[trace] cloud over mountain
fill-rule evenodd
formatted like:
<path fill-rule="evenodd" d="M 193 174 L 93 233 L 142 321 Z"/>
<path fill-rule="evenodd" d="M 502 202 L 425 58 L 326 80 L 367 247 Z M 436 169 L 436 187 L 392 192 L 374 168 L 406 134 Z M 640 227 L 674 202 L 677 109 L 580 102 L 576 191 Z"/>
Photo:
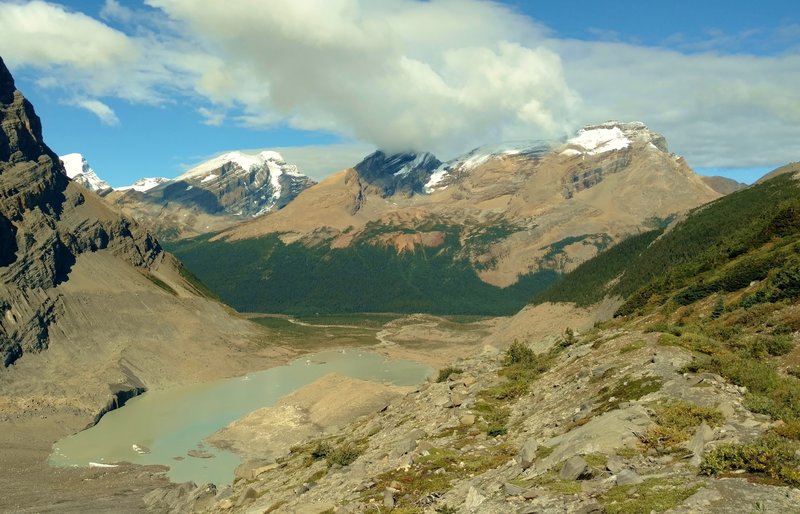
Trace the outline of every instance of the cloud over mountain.
<path fill-rule="evenodd" d="M 430 149 L 445 157 L 491 141 L 563 136 L 582 125 L 611 118 L 640 119 L 670 137 L 674 150 L 687 156 L 694 166 L 758 166 L 796 159 L 798 144 L 800 57 L 791 52 L 768 56 L 726 52 L 718 37 L 710 50 L 648 47 L 629 43 L 562 39 L 549 29 L 499 3 L 482 0 L 247 0 L 199 3 L 191 0 L 148 0 L 134 8 L 113 0 L 107 0 L 98 19 L 38 0 L 0 4 L 0 52 L 13 67 L 35 67 L 40 74 L 39 85 L 63 91 L 67 102 L 88 108 L 108 123 L 115 118 L 112 99 L 151 104 L 188 101 L 202 123 L 235 123 L 253 127 L 286 124 L 294 128 L 325 131 L 392 151 Z"/>

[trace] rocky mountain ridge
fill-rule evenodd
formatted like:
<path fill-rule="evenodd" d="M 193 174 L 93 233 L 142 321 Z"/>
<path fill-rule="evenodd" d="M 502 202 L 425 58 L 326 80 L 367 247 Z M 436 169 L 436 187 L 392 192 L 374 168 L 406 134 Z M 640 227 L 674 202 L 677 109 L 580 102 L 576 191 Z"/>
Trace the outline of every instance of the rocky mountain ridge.
<path fill-rule="evenodd" d="M 308 270 L 321 287 L 335 283 L 343 273 L 353 273 L 352 291 L 368 291 L 367 276 L 394 283 L 398 273 L 409 283 L 426 279 L 426 284 L 410 286 L 445 308 L 453 293 L 444 283 L 468 283 L 473 293 L 460 292 L 471 303 L 438 313 L 480 312 L 485 308 L 479 297 L 490 297 L 495 291 L 484 290 L 483 285 L 529 298 L 556 275 L 567 271 L 628 236 L 665 222 L 673 215 L 719 198 L 721 194 L 706 184 L 681 157 L 668 152 L 664 138 L 640 123 L 610 123 L 588 127 L 562 145 L 535 142 L 508 147 L 478 149 L 444 165 L 428 154 L 406 154 L 391 156 L 378 151 L 353 168 L 337 173 L 303 192 L 283 209 L 237 225 L 215 235 L 172 247 L 197 275 L 234 307 L 248 310 L 301 309 L 316 312 L 325 307 L 282 285 L 294 263 L 305 258 L 319 263 Z M 249 263 L 240 272 L 247 284 L 233 283 L 211 264 L 223 254 L 237 254 L 237 246 L 265 256 L 263 261 Z M 396 303 L 377 302 L 380 295 L 363 293 L 372 300 L 345 298 L 346 309 L 393 311 L 404 308 Z M 347 293 L 336 288 L 319 296 L 337 297 Z M 512 301 L 502 312 L 509 314 L 523 305 Z M 334 263 L 349 262 L 349 270 L 333 269 Z M 269 291 L 286 290 L 290 298 L 277 297 Z M 393 275 L 384 277 L 379 270 L 396 269 Z"/>
<path fill-rule="evenodd" d="M 145 179 L 132 186 L 117 189 L 106 197 L 109 201 L 132 217 L 152 228 L 160 237 L 170 239 L 194 235 L 227 227 L 247 219 L 282 208 L 304 190 L 314 184 L 310 178 L 300 173 L 296 166 L 286 162 L 278 152 L 266 151 L 254 154 L 233 150 L 200 164 L 174 179 Z"/>
<path fill-rule="evenodd" d="M 85 187 L 85 188 L 102 196 L 110 192 L 112 188 L 106 181 L 102 180 L 90 166 L 87 160 L 82 154 L 76 153 L 71 153 L 59 157 L 69 178 Z"/>
<path fill-rule="evenodd" d="M 72 186 L 59 159 L 42 141 L 41 124 L 31 105 L 14 86 L 13 78 L 0 60 L 0 118 L 3 122 L 0 146 L 0 224 L 3 244 L 0 274 L 0 304 L 3 308 L 0 323 L 0 348 L 5 366 L 10 365 L 26 352 L 38 352 L 47 347 L 50 327 L 63 307 L 58 297 L 48 292 L 65 281 L 79 254 L 106 249 L 124 261 L 147 272 L 162 256 L 162 251 L 157 241 L 145 231 L 107 208 L 98 198 L 85 195 L 85 190 Z M 88 216 L 87 211 L 96 210 L 97 216 Z"/>

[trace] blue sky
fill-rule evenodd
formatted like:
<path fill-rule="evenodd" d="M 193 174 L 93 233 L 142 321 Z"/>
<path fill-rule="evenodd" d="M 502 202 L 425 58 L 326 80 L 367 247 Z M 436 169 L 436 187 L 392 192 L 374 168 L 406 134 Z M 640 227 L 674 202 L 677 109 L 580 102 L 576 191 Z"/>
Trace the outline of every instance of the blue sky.
<path fill-rule="evenodd" d="M 118 187 L 144 176 L 175 176 L 188 166 L 229 149 L 300 147 L 283 153 L 316 178 L 352 164 L 373 148 L 431 150 L 448 159 L 479 145 L 509 139 L 564 138 L 582 125 L 611 119 L 640 120 L 667 137 L 672 151 L 684 155 L 695 169 L 747 181 L 800 156 L 800 7 L 789 1 L 570 2 L 509 1 L 493 3 L 480 0 L 288 0 L 224 2 L 221 7 L 189 0 L 107 1 L 72 1 L 57 2 L 0 2 L 0 49 L 20 88 L 33 103 L 43 120 L 46 142 L 58 153 L 82 152 L 101 177 Z"/>

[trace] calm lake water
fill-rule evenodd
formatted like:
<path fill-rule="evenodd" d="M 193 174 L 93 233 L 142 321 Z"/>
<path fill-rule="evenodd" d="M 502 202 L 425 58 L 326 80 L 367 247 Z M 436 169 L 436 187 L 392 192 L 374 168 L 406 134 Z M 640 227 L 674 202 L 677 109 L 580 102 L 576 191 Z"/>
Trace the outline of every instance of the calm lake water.
<path fill-rule="evenodd" d="M 257 409 L 275 404 L 280 398 L 329 373 L 338 373 L 349 377 L 397 385 L 415 385 L 425 380 L 431 369 L 418 363 L 404 360 L 392 360 L 357 349 L 343 351 L 325 352 L 303 357 L 286 365 L 235 378 L 147 393 L 128 401 L 124 407 L 107 413 L 94 427 L 63 439 L 54 444 L 48 463 L 59 467 L 100 465 L 127 462 L 138 464 L 157 464 L 169 466 L 168 477 L 175 482 L 193 481 L 198 484 L 211 482 L 220 485 L 230 483 L 240 459 L 235 453 L 204 445 L 203 440 L 231 422 Z"/>

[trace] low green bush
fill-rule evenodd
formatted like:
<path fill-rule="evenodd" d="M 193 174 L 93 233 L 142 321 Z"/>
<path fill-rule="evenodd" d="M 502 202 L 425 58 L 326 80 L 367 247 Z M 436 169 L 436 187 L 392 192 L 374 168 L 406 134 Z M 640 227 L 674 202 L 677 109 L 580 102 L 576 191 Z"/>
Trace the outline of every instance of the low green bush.
<path fill-rule="evenodd" d="M 452 366 L 447 366 L 447 367 L 440 369 L 437 378 L 436 382 L 439 383 L 445 382 L 452 374 L 458 374 L 463 373 L 462 369 Z"/>
<path fill-rule="evenodd" d="M 772 434 L 767 434 L 755 442 L 747 444 L 722 444 L 705 453 L 700 466 L 700 474 L 711 475 L 740 470 L 750 473 L 761 474 L 784 483 L 795 486 L 800 486 L 800 456 L 796 452 L 800 451 L 800 445 L 785 438 Z"/>

